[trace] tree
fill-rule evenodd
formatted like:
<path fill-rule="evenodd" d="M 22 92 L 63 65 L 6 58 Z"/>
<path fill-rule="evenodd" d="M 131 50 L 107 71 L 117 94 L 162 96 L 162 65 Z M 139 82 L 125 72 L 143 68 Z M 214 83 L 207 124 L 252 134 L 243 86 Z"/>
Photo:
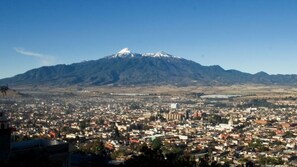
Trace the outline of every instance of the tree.
<path fill-rule="evenodd" d="M 4 86 L 1 86 L 0 89 L 3 95 L 3 96 L 7 94 L 6 93 L 9 89 L 8 85 Z"/>
<path fill-rule="evenodd" d="M 86 121 L 84 120 L 85 121 L 81 121 L 79 124 L 80 129 L 83 130 L 87 127 Z"/>
<path fill-rule="evenodd" d="M 222 123 L 222 119 L 221 116 L 214 114 L 210 114 L 212 115 L 209 115 L 207 119 L 209 123 L 213 124 L 211 125 L 216 125 L 217 124 Z"/>
<path fill-rule="evenodd" d="M 254 167 L 254 163 L 251 161 L 247 161 L 246 163 L 246 167 Z"/>
<path fill-rule="evenodd" d="M 144 143 L 145 144 L 138 145 L 136 149 L 137 151 L 143 153 L 144 154 L 148 154 L 150 150 L 146 144 Z"/>
<path fill-rule="evenodd" d="M 100 125 L 104 125 L 104 121 L 105 122 L 103 118 L 99 118 L 97 121 L 97 124 Z"/>
<path fill-rule="evenodd" d="M 274 165 L 283 165 L 284 162 L 283 161 L 280 157 L 275 158 L 273 157 L 260 157 L 259 159 L 259 163 L 262 165 L 267 165 L 265 164 Z"/>
<path fill-rule="evenodd" d="M 286 138 L 293 138 L 294 136 L 294 134 L 290 131 L 286 131 L 283 137 Z"/>
<path fill-rule="evenodd" d="M 150 147 L 154 150 L 159 150 L 161 148 L 162 144 L 162 142 L 160 138 L 157 138 L 152 141 L 152 146 Z"/>
<path fill-rule="evenodd" d="M 114 138 L 115 140 L 119 140 L 120 138 L 120 133 L 117 127 L 115 125 L 114 130 Z"/>
<path fill-rule="evenodd" d="M 134 102 L 134 104 L 133 102 L 130 106 L 130 109 L 133 110 L 140 109 L 141 108 L 140 105 Z"/>

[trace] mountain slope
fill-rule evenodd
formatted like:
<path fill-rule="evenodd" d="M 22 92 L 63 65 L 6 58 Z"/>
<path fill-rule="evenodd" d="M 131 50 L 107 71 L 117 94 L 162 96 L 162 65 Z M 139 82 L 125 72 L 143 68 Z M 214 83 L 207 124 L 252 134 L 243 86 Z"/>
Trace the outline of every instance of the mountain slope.
<path fill-rule="evenodd" d="M 86 86 L 99 85 L 152 85 L 170 84 L 177 85 L 192 85 L 196 84 L 211 85 L 241 84 L 248 83 L 271 84 L 295 84 L 297 80 L 297 75 L 269 75 L 263 72 L 258 73 L 254 75 L 234 70 L 225 70 L 218 66 L 203 66 L 192 61 L 170 55 L 164 52 L 140 54 L 136 53 L 132 53 L 129 49 L 125 48 L 116 54 L 94 61 L 89 61 L 67 65 L 60 65 L 43 67 L 31 70 L 23 74 L 20 74 L 10 78 L 0 80 L 0 84 L 19 85 L 42 85 L 59 86 L 82 85 Z"/>

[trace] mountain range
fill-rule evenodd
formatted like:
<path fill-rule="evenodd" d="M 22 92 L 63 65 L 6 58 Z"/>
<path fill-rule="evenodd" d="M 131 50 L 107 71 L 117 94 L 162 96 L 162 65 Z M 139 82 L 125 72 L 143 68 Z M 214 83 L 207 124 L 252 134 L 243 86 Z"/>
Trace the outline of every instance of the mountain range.
<path fill-rule="evenodd" d="M 291 85 L 295 85 L 297 82 L 297 75 L 270 75 L 264 72 L 253 74 L 246 73 L 235 70 L 225 70 L 218 65 L 210 66 L 204 66 L 193 61 L 171 55 L 165 52 L 149 53 L 141 54 L 131 52 L 128 48 L 124 48 L 118 53 L 96 60 L 87 61 L 66 65 L 65 64 L 52 66 L 46 66 L 30 70 L 22 74 L 17 75 L 13 77 L 0 80 L 1 85 L 7 84 L 16 86 L 25 85 L 29 85 L 33 86 L 37 85 L 48 86 L 71 86 L 75 85 L 82 86 L 99 86 L 106 85 L 119 86 L 123 85 L 127 86 L 136 85 L 167 85 L 167 84 L 180 86 L 195 85 L 223 85 L 242 84 Z"/>

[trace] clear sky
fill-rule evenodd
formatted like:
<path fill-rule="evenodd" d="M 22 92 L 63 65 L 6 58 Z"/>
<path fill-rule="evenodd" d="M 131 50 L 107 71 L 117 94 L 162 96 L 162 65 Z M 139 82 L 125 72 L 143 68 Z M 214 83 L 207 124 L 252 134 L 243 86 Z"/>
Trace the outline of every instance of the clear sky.
<path fill-rule="evenodd" d="M 140 53 L 164 51 L 173 55 L 189 59 L 204 65 L 219 65 L 225 69 L 235 69 L 245 72 L 253 73 L 264 71 L 270 74 L 297 74 L 297 0 L 0 0 L 0 78 L 9 77 L 22 73 L 28 70 L 46 65 L 69 64 L 86 60 L 95 60 L 115 53 L 127 46 L 133 52 Z"/>

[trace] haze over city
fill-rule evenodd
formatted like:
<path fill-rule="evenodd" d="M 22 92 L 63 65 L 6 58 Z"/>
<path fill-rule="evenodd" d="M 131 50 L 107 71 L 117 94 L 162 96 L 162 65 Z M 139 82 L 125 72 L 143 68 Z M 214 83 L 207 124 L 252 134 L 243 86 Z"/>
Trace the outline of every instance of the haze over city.
<path fill-rule="evenodd" d="M 244 72 L 253 73 L 264 71 L 270 74 L 297 74 L 296 60 L 297 28 L 297 2 L 293 0 L 280 1 L 276 0 L 251 1 L 219 0 L 203 1 L 189 0 L 185 1 L 171 0 L 156 1 L 158 0 L 138 1 L 134 0 L 124 1 L 111 0 L 107 1 L 61 1 L 57 0 L 51 1 L 38 1 L 30 0 L 26 1 L 14 0 L 12 1 L 0 1 L 0 78 L 11 77 L 37 67 L 60 64 L 69 64 L 89 60 L 96 60 L 118 52 L 123 48 L 129 47 L 132 52 L 141 53 L 164 51 L 173 55 L 194 61 L 203 65 L 219 65 L 225 69 L 236 69 Z"/>

